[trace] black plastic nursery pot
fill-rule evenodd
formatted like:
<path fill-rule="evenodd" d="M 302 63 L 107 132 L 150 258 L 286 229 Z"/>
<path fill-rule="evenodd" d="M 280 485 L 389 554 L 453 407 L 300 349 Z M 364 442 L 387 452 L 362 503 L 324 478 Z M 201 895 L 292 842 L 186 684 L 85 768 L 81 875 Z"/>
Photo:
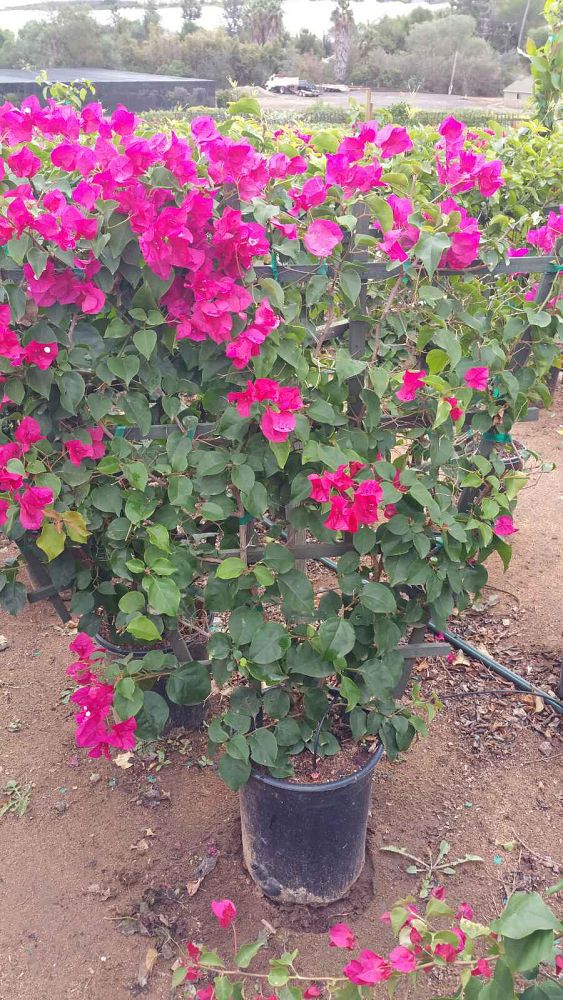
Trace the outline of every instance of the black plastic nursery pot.
<path fill-rule="evenodd" d="M 169 707 L 169 717 L 164 729 L 164 734 L 175 728 L 181 728 L 191 731 L 200 730 L 209 713 L 209 699 L 202 703 L 195 705 L 181 705 L 171 701 L 166 693 L 166 677 L 159 677 L 151 690 L 163 697 Z M 149 648 L 133 649 L 110 642 L 98 633 L 94 639 L 95 643 L 107 651 L 121 657 L 132 655 L 134 659 L 140 659 L 148 652 Z M 187 644 L 193 660 L 205 660 L 207 653 L 206 644 L 195 640 Z M 163 652 L 171 652 L 171 647 L 164 647 Z"/>
<path fill-rule="evenodd" d="M 385 751 L 381 743 L 368 762 L 360 770 L 340 779 L 320 784 L 297 784 L 253 772 L 248 782 L 239 792 L 242 830 L 243 858 L 249 874 L 267 896 L 280 902 L 323 905 L 341 899 L 358 879 L 364 866 L 367 825 L 374 769 Z"/>

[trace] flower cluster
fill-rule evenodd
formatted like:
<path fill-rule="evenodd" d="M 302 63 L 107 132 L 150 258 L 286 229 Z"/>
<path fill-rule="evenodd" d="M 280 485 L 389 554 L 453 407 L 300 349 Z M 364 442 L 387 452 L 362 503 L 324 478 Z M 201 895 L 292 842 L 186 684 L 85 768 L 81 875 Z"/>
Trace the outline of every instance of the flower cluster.
<path fill-rule="evenodd" d="M 347 465 L 341 465 L 335 473 L 311 474 L 307 477 L 311 483 L 311 499 L 320 503 L 330 503 L 330 511 L 323 524 L 330 530 L 356 532 L 362 524 L 368 526 L 378 522 L 378 506 L 383 496 L 383 489 L 378 478 L 366 478 L 359 482 L 357 476 L 366 469 L 365 463 L 352 462 Z M 396 512 L 394 505 L 390 504 L 384 508 L 383 514 L 388 518 L 394 516 Z M 398 470 L 395 477 L 399 489 L 401 484 Z"/>
<path fill-rule="evenodd" d="M 45 509 L 51 505 L 54 499 L 52 490 L 47 487 L 23 485 L 28 474 L 22 459 L 38 441 L 45 439 L 41 432 L 39 423 L 32 417 L 24 417 L 18 425 L 14 434 L 15 441 L 0 446 L 0 491 L 8 493 L 10 499 L 0 499 L 0 526 L 6 523 L 9 509 L 14 503 L 18 505 L 20 522 L 23 528 L 35 531 L 41 527 L 45 516 Z"/>
<path fill-rule="evenodd" d="M 10 305 L 0 305 L 0 357 L 8 359 L 13 368 L 19 367 L 23 364 L 45 370 L 51 366 L 58 356 L 58 344 L 52 341 L 41 343 L 33 339 L 22 345 L 16 332 L 10 328 L 11 314 Z"/>
<path fill-rule="evenodd" d="M 97 758 L 103 755 L 109 760 L 109 747 L 124 750 L 132 750 L 135 746 L 135 731 L 138 723 L 134 717 L 112 724 L 109 719 L 114 698 L 114 686 L 101 682 L 93 667 L 103 659 L 103 650 L 95 646 L 92 638 L 85 633 L 79 633 L 68 648 L 79 657 L 67 669 L 67 674 L 79 685 L 71 697 L 71 701 L 80 707 L 75 717 L 77 725 L 75 736 L 77 746 L 89 749 L 88 757 Z"/>
<path fill-rule="evenodd" d="M 273 443 L 281 443 L 287 440 L 296 425 L 295 413 L 303 409 L 303 403 L 298 387 L 283 387 L 277 381 L 267 378 L 247 382 L 246 390 L 228 393 L 227 399 L 229 403 L 236 403 L 237 410 L 240 416 L 247 418 L 251 416 L 251 409 L 254 404 L 267 403 L 262 413 L 260 420 L 260 427 L 265 437 Z"/>
<path fill-rule="evenodd" d="M 448 116 L 439 126 L 440 139 L 436 145 L 436 168 L 439 181 L 450 189 L 451 194 L 457 194 L 477 188 L 482 196 L 487 197 L 494 195 L 505 182 L 501 175 L 503 165 L 500 160 L 487 160 L 484 155 L 475 152 L 466 146 L 466 140 L 470 138 L 465 125 L 452 116 Z"/>

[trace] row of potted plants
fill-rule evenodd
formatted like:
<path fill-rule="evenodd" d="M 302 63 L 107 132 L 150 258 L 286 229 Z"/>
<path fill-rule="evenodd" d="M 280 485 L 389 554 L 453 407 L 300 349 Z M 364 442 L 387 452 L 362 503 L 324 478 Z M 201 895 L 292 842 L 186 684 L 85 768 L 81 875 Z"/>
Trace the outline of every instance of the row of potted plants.
<path fill-rule="evenodd" d="M 370 778 L 381 744 L 392 758 L 424 732 L 430 708 L 393 697 L 404 671 L 403 641 L 430 617 L 438 627 L 485 585 L 485 561 L 495 552 L 508 563 L 516 497 L 527 477 L 507 466 L 496 449 L 530 401 L 545 398 L 542 379 L 555 359 L 556 300 L 533 302 L 527 277 L 507 275 L 483 282 L 470 266 L 515 255 L 554 251 L 563 219 L 555 210 L 527 230 L 527 246 L 511 247 L 493 212 L 506 183 L 487 131 L 475 133 L 448 117 L 434 135 L 433 161 L 403 127 L 365 123 L 348 135 L 283 130 L 268 138 L 244 121 L 194 120 L 190 139 L 148 131 L 123 107 L 107 117 L 96 102 L 82 107 L 30 100 L 0 108 L 3 150 L 0 207 L 0 245 L 4 253 L 0 316 L 0 367 L 3 372 L 0 516 L 9 539 L 34 548 L 80 623 L 71 673 L 78 683 L 78 740 L 93 757 L 162 733 L 173 707 L 205 704 L 213 681 L 225 694 L 207 732 L 223 780 L 242 793 L 247 865 L 269 894 L 318 899 L 317 889 L 276 875 L 250 842 L 261 838 L 256 818 L 278 808 L 282 788 L 289 823 L 306 823 L 316 801 L 318 832 L 333 798 L 303 797 L 304 789 L 331 776 L 327 789 L 357 811 L 358 848 L 334 893 L 341 893 L 362 867 Z M 0 604 L 16 613 L 27 597 L 16 559 L 1 575 Z M 304 559 L 326 553 L 338 558 L 321 586 L 315 586 Z M 362 281 L 371 262 L 388 264 L 391 275 L 379 284 Z M 483 434 L 492 442 L 486 453 L 470 444 Z M 351 336 L 334 337 L 349 322 Z M 307 550 L 286 539 L 304 537 Z M 364 348 L 353 338 L 361 326 Z M 461 490 L 469 502 L 457 509 Z"/>

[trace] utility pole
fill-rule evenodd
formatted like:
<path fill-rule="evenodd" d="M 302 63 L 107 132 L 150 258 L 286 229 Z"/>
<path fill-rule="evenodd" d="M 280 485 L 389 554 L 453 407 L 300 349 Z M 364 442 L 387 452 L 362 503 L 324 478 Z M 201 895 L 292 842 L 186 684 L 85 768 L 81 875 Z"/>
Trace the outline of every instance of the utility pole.
<path fill-rule="evenodd" d="M 454 56 L 451 75 L 450 82 L 448 90 L 448 95 L 451 95 L 453 91 L 454 81 L 456 71 L 458 55 L 458 51 L 456 48 Z"/>

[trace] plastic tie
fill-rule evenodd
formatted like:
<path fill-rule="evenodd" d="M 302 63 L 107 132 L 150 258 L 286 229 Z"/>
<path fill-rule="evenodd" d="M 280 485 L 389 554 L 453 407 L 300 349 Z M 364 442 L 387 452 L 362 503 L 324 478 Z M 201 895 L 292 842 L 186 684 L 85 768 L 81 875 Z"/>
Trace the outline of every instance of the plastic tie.
<path fill-rule="evenodd" d="M 326 261 L 323 261 L 319 266 L 317 270 L 317 273 L 322 274 L 320 275 L 328 276 L 328 266 Z"/>
<path fill-rule="evenodd" d="M 276 281 L 279 281 L 279 270 L 277 256 L 275 248 L 272 245 L 271 250 L 271 264 L 270 264 L 273 276 Z"/>
<path fill-rule="evenodd" d="M 129 428 L 125 425 L 119 425 L 115 427 L 115 429 L 114 433 L 116 437 L 124 438 L 127 430 Z"/>
<path fill-rule="evenodd" d="M 497 432 L 487 432 L 483 435 L 483 439 L 490 442 L 499 443 L 505 443 L 512 444 L 512 438 L 511 434 L 507 433 Z"/>
<path fill-rule="evenodd" d="M 244 516 L 239 518 L 239 524 L 241 525 L 245 525 L 249 523 L 253 520 L 253 516 L 251 514 L 247 513 Z"/>
<path fill-rule="evenodd" d="M 551 273 L 558 273 L 563 271 L 563 264 L 550 264 L 548 267 L 548 272 Z"/>

